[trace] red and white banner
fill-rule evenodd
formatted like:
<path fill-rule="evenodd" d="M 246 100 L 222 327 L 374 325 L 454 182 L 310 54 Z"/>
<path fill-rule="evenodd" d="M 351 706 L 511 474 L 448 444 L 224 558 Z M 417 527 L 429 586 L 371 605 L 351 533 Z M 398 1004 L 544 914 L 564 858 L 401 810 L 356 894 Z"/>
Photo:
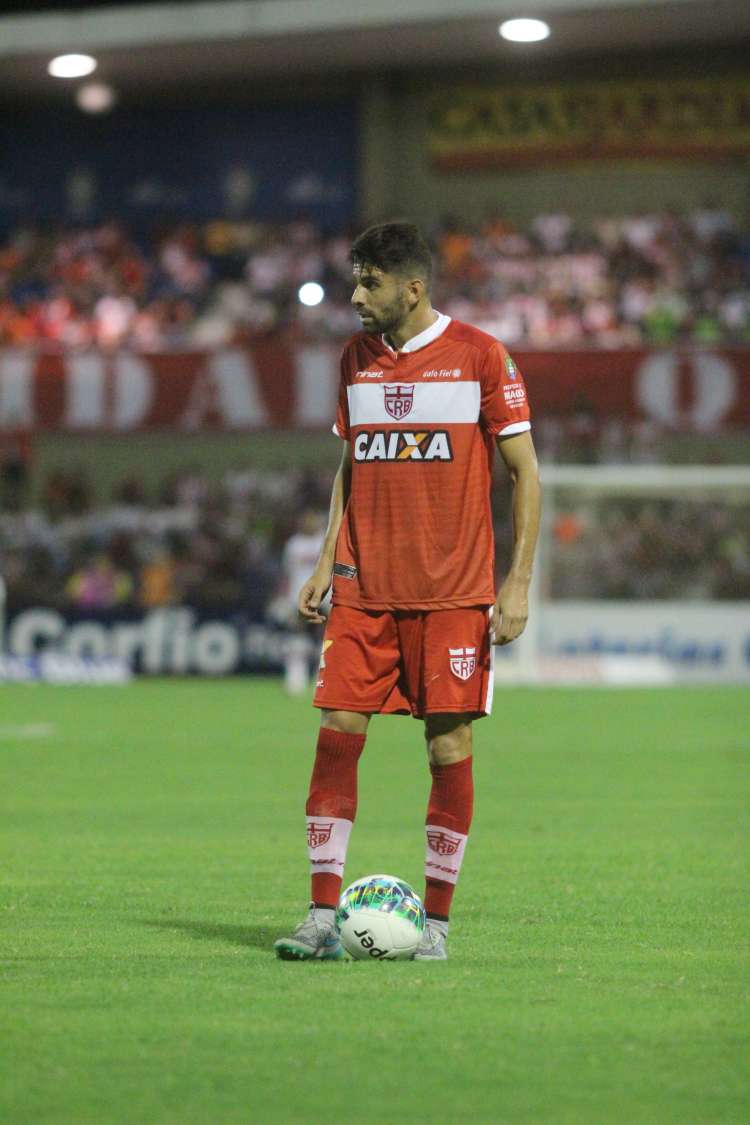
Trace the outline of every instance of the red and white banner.
<path fill-rule="evenodd" d="M 327 429 L 335 416 L 340 348 L 333 345 L 290 345 L 279 339 L 269 339 L 250 347 L 198 353 L 147 355 L 124 352 L 112 356 L 97 352 L 57 355 L 24 350 L 0 351 L 0 433 L 47 431 L 86 433 L 170 430 L 188 432 L 203 430 L 242 432 L 268 428 Z M 683 349 L 600 351 L 514 351 L 514 357 L 526 377 L 534 418 L 550 415 L 563 418 L 583 410 L 601 421 L 611 417 L 652 420 L 669 429 L 709 433 L 746 426 L 750 423 L 750 348 Z"/>

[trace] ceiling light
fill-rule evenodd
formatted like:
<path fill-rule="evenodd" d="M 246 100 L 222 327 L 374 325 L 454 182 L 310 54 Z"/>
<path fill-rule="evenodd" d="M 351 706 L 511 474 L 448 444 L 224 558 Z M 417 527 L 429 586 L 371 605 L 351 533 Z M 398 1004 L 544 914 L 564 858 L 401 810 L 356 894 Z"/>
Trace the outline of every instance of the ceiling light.
<path fill-rule="evenodd" d="M 504 39 L 514 42 L 536 42 L 547 38 L 550 34 L 550 26 L 542 20 L 531 18 L 517 18 L 504 21 L 499 27 L 499 33 Z"/>
<path fill-rule="evenodd" d="M 305 282 L 299 289 L 298 294 L 298 298 L 301 303 L 309 307 L 317 306 L 324 298 L 325 294 L 322 286 L 316 282 Z"/>
<path fill-rule="evenodd" d="M 116 100 L 115 92 L 110 86 L 103 83 L 88 83 L 76 89 L 76 101 L 79 108 L 85 112 L 94 114 L 106 112 L 111 109 Z"/>
<path fill-rule="evenodd" d="M 84 77 L 92 73 L 97 68 L 97 60 L 86 54 L 67 54 L 54 57 L 47 66 L 48 72 L 53 77 L 70 79 Z"/>

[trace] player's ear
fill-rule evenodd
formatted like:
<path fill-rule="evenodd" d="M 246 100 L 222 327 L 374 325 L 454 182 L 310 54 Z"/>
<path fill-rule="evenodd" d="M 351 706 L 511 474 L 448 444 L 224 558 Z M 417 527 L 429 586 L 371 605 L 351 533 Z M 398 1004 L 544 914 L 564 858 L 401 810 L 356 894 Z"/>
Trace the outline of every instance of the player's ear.
<path fill-rule="evenodd" d="M 414 308 L 420 302 L 426 291 L 426 287 L 424 281 L 420 278 L 413 278 L 407 282 L 407 291 L 410 307 Z"/>

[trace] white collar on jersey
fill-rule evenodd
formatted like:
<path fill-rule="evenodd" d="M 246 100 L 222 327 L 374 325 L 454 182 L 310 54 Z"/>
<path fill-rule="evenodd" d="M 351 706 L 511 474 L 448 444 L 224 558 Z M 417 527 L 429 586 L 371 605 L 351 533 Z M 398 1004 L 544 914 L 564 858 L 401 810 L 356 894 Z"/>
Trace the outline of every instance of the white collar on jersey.
<path fill-rule="evenodd" d="M 432 342 L 440 336 L 445 330 L 451 321 L 451 317 L 438 312 L 436 321 L 420 333 L 408 340 L 399 351 L 405 353 L 409 353 L 418 350 Z M 387 341 L 383 335 L 381 338 L 386 347 L 391 351 L 395 351 Z"/>

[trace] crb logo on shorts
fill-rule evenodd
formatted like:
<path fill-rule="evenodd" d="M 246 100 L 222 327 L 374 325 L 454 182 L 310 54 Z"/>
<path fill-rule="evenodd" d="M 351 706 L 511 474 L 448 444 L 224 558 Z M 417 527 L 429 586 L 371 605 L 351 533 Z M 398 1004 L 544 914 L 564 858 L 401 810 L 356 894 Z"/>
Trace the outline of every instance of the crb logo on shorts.
<path fill-rule="evenodd" d="M 354 441 L 354 460 L 359 462 L 370 461 L 452 461 L 453 457 L 449 434 L 442 430 L 418 431 L 387 431 L 375 430 L 359 432 Z"/>
<path fill-rule="evenodd" d="M 451 670 L 455 676 L 464 681 L 469 679 L 475 670 L 476 666 L 476 647 L 464 647 L 460 648 L 449 648 L 450 666 Z"/>

